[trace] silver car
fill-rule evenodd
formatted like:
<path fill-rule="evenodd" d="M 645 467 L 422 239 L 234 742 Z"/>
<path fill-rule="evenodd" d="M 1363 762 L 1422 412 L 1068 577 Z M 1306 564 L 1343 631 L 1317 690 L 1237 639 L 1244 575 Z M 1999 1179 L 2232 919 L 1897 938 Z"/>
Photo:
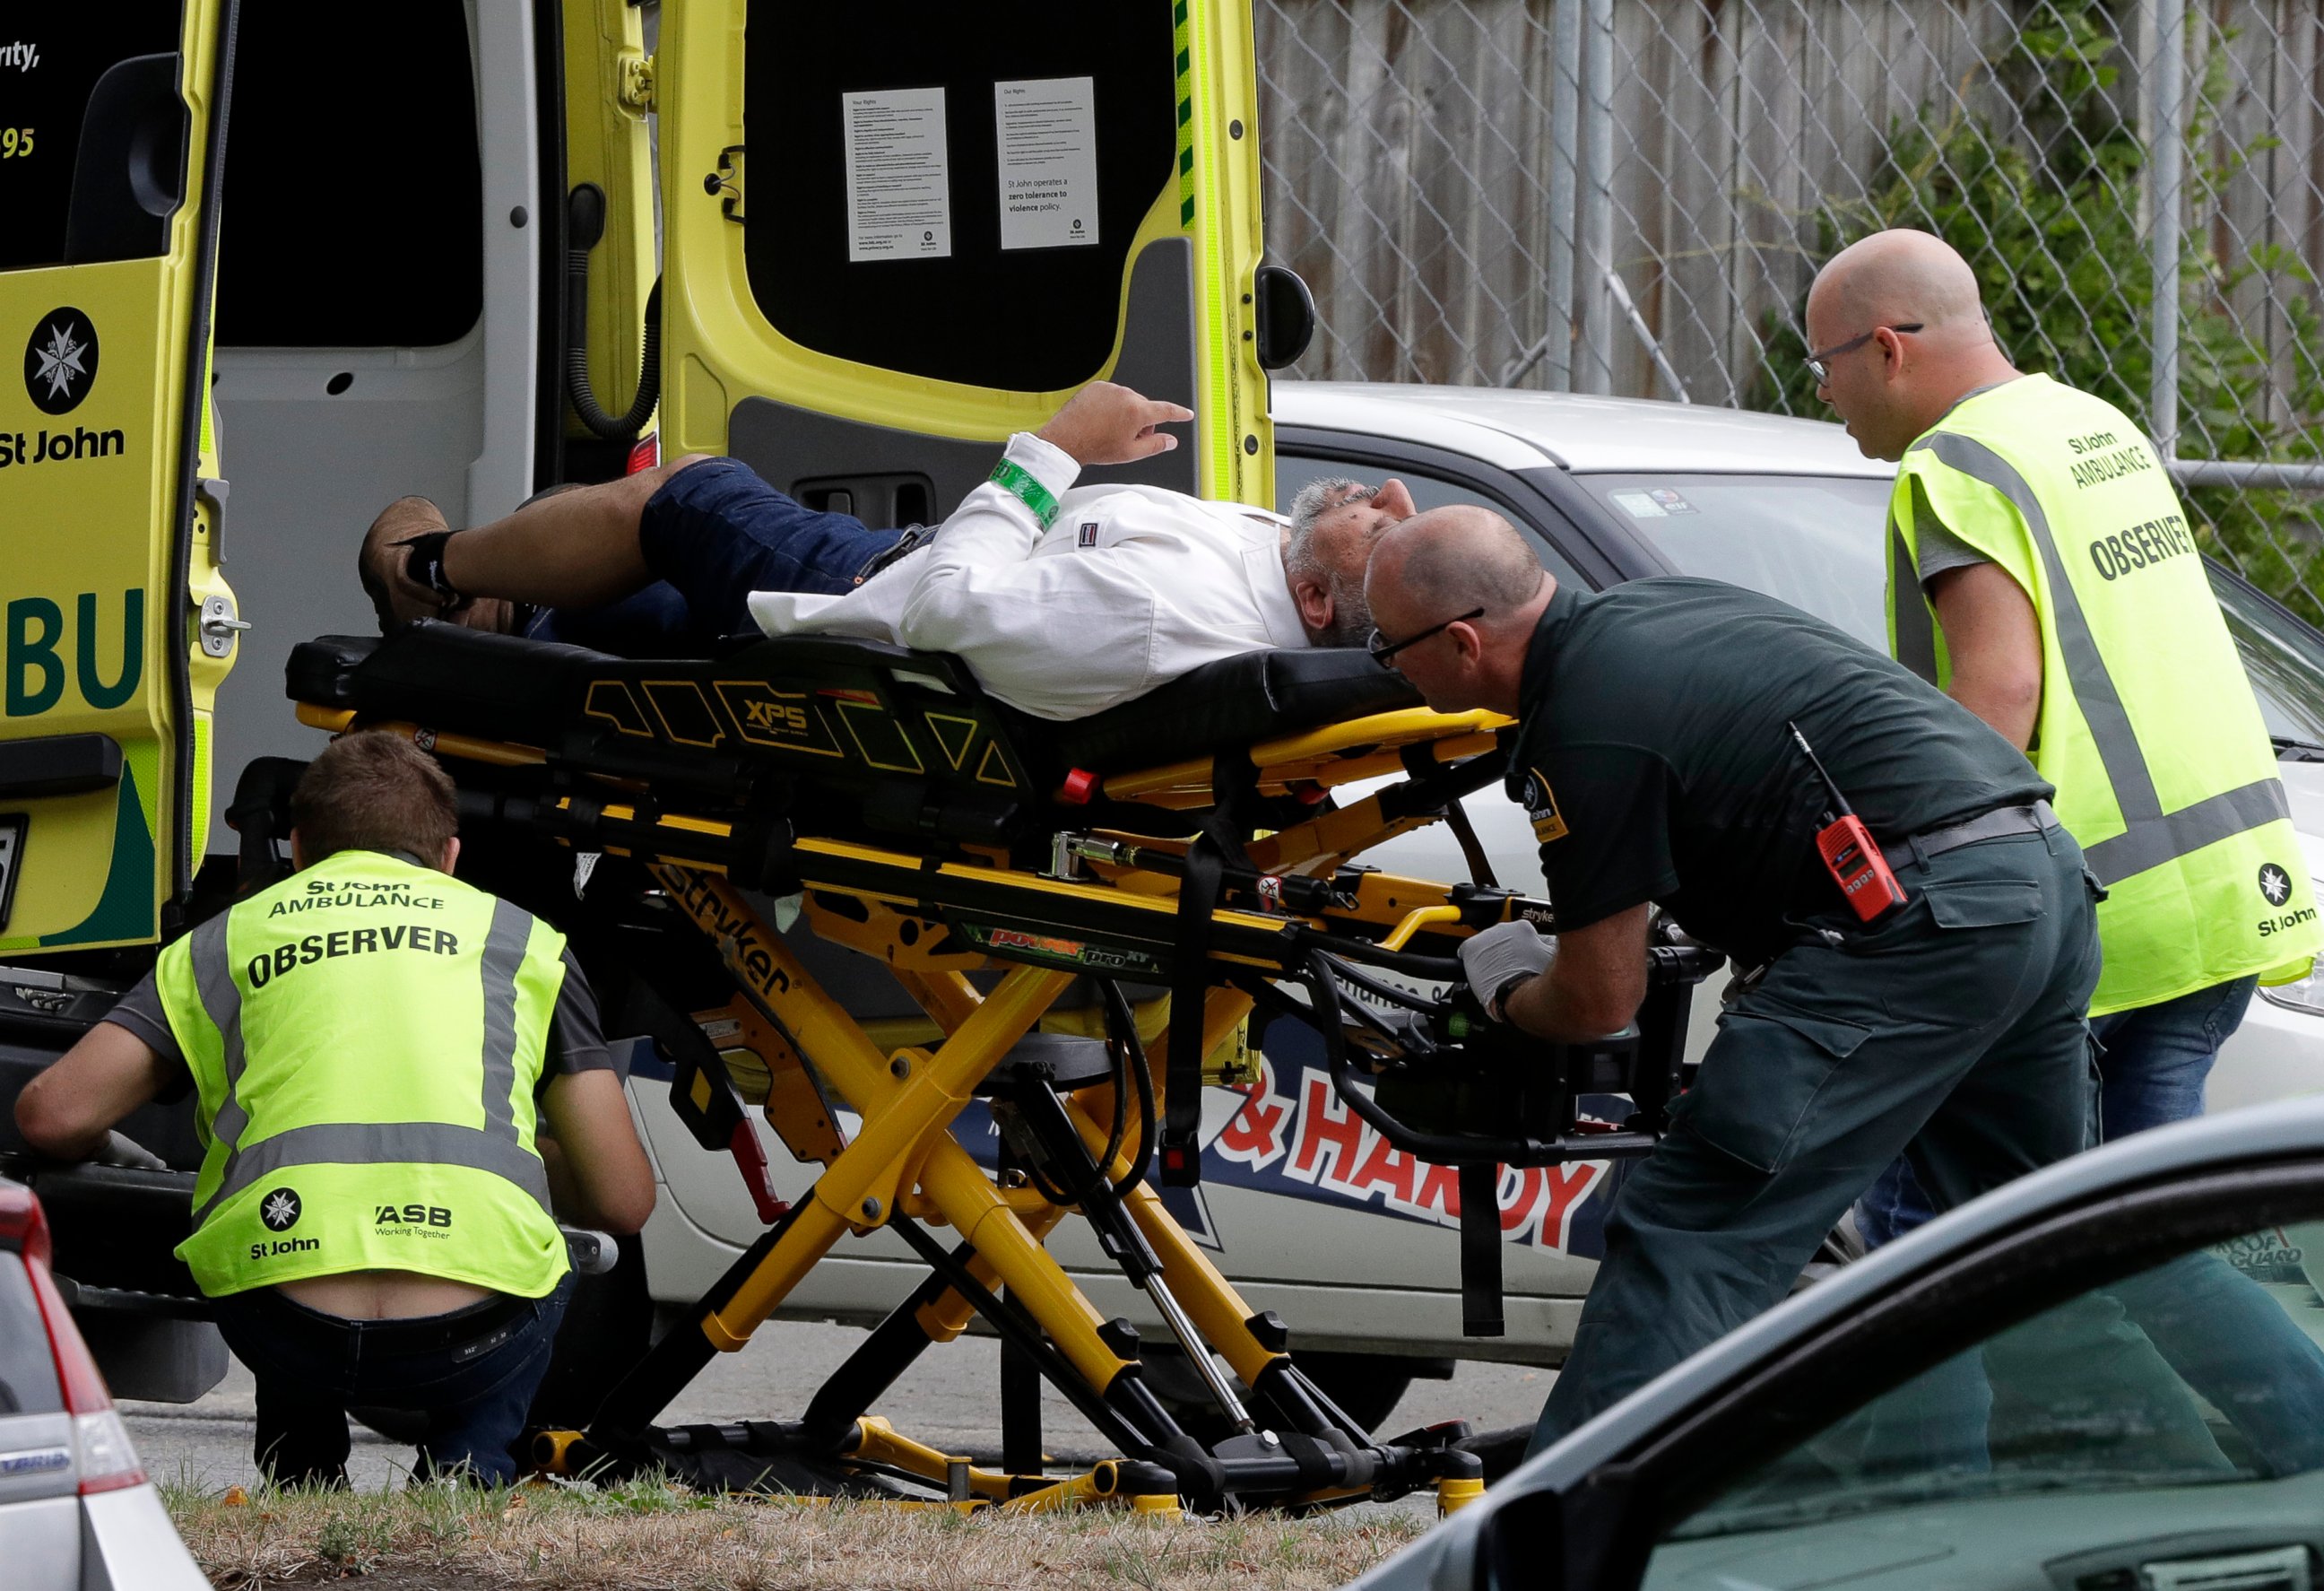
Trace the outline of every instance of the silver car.
<path fill-rule="evenodd" d="M 149 1480 L 48 1268 L 50 1237 L 39 1201 L 23 1184 L 0 1179 L 0 1580 L 12 1591 L 203 1591 L 209 1584 L 188 1552 Z"/>
<path fill-rule="evenodd" d="M 1365 1591 L 1757 1591 L 1763 1587 L 1978 1586 L 2073 1591 L 2307 1588 L 2324 1560 L 2324 1100 L 2229 1113 L 2131 1137 L 2036 1173 L 1972 1202 L 1802 1293 L 1667 1373 L 1516 1470 L 1471 1506 L 1355 1584 Z"/>

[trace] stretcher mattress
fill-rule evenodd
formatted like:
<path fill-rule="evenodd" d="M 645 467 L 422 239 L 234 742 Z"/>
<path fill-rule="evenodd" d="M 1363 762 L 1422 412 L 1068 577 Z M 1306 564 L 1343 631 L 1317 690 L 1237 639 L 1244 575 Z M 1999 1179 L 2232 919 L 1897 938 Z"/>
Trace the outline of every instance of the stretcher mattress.
<path fill-rule="evenodd" d="M 1102 775 L 1204 756 L 1277 735 L 1421 704 L 1409 684 L 1356 649 L 1253 652 L 1204 666 L 1138 700 L 1088 718 L 1062 723 L 1036 719 L 991 699 L 959 658 L 844 637 L 804 636 L 752 641 L 716 659 L 638 661 L 574 647 L 421 621 L 385 637 L 327 636 L 296 646 L 287 666 L 287 694 L 297 702 L 413 722 L 434 730 L 548 748 L 592 735 L 788 764 L 804 772 L 910 774 L 993 791 L 1045 791 L 1073 769 Z"/>

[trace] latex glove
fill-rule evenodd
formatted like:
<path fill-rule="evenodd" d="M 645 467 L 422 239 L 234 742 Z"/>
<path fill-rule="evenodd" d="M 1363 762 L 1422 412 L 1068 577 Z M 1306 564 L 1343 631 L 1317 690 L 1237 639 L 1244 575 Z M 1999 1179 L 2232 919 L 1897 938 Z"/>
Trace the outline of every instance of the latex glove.
<path fill-rule="evenodd" d="M 1464 940 L 1458 950 L 1466 980 L 1493 1021 L 1506 1021 L 1499 998 L 1512 984 L 1549 970 L 1557 953 L 1554 940 L 1544 939 L 1529 922 L 1517 920 L 1493 926 Z"/>

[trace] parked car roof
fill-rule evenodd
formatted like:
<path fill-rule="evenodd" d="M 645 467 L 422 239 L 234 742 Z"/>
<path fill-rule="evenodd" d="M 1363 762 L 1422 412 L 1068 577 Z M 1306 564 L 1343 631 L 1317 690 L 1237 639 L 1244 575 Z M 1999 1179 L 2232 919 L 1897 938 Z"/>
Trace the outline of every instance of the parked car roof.
<path fill-rule="evenodd" d="M 1840 425 L 1826 421 L 1675 402 L 1484 387 L 1280 381 L 1271 387 L 1271 410 L 1277 423 L 1398 437 L 1475 456 L 1505 468 L 1523 468 L 1554 465 L 1585 473 L 1683 469 L 1714 473 L 1807 473 L 1886 478 L 1895 467 L 1863 456 Z"/>

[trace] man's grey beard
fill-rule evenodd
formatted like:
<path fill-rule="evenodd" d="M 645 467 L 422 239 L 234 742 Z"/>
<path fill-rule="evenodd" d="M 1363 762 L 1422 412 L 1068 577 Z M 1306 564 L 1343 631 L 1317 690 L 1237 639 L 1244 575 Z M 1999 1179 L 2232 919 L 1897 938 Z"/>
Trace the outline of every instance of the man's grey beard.
<path fill-rule="evenodd" d="M 1326 581 L 1333 603 L 1333 615 L 1330 624 L 1314 633 L 1314 644 L 1325 647 L 1359 647 L 1366 644 L 1373 626 L 1360 578 L 1352 580 L 1335 573 Z"/>

